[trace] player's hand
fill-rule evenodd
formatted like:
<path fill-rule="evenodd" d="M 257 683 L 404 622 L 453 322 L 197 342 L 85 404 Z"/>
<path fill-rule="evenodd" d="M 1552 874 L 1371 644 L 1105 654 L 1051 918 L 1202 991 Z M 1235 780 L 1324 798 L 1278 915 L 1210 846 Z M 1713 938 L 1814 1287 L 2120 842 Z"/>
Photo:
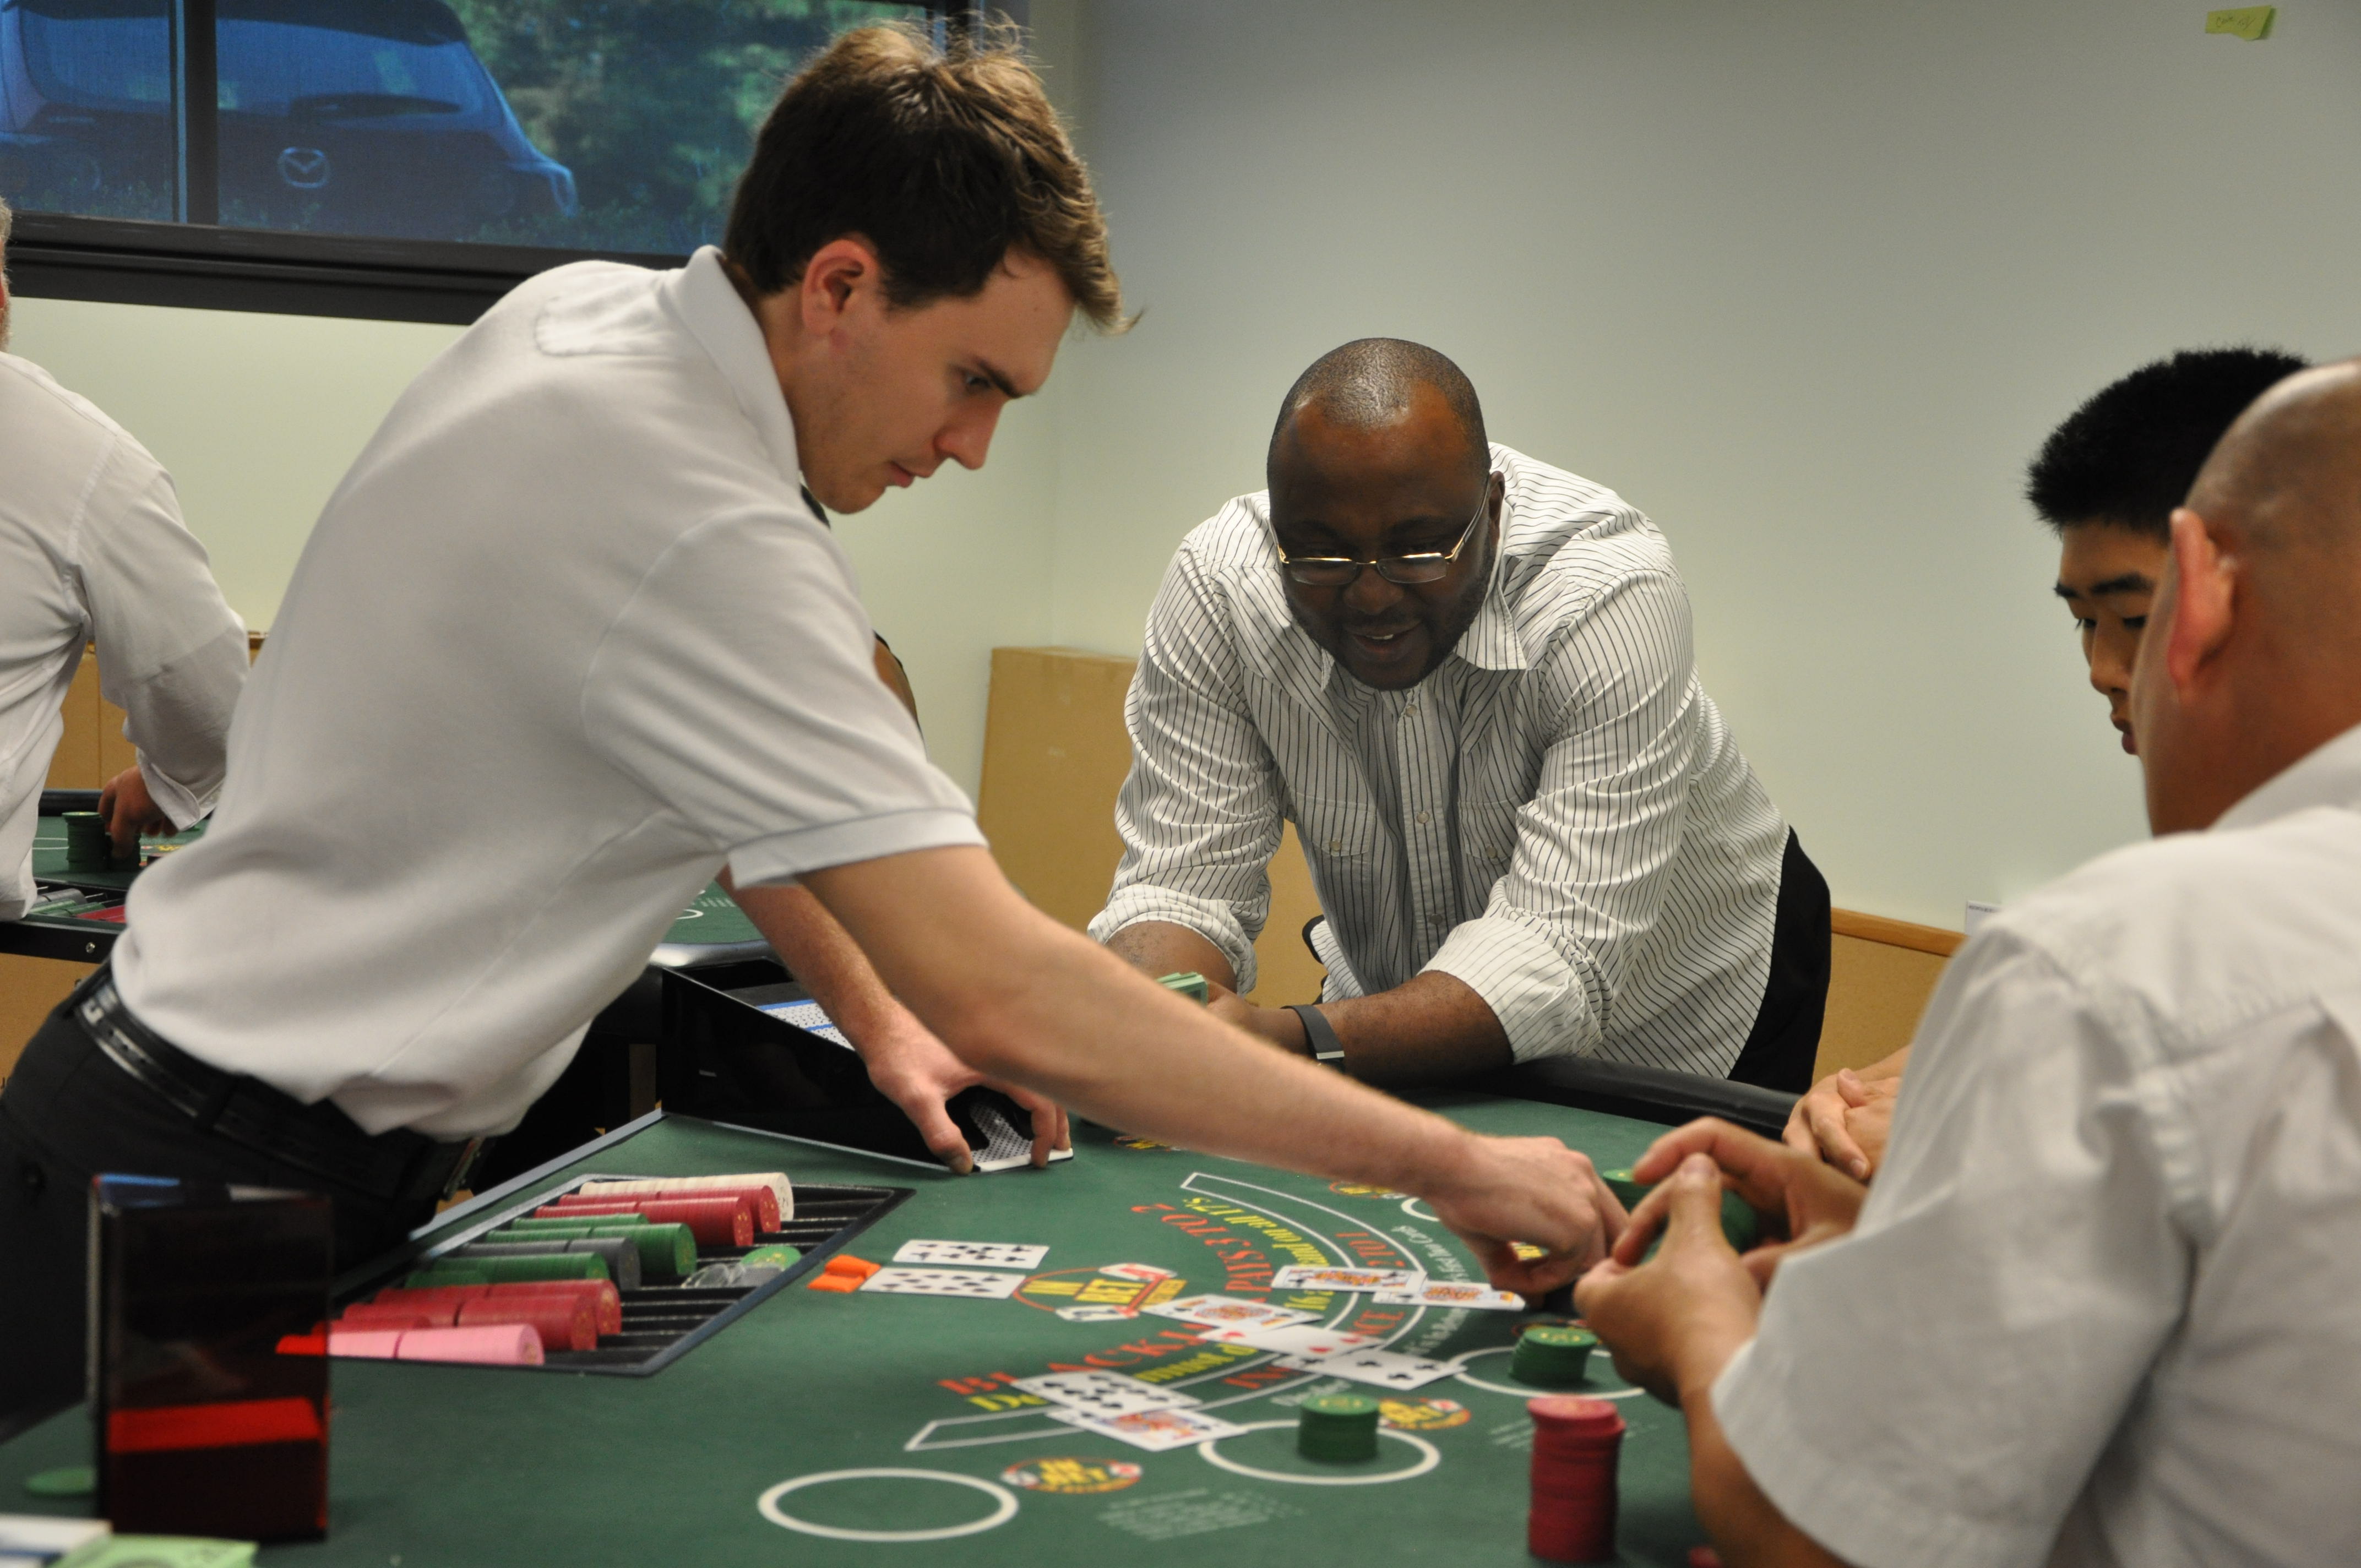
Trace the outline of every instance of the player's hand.
<path fill-rule="evenodd" d="M 1815 1245 L 1851 1231 L 1868 1192 L 1865 1187 L 1810 1153 L 1772 1142 L 1717 1118 L 1703 1118 L 1662 1135 L 1632 1168 L 1635 1180 L 1658 1183 L 1694 1157 L 1702 1156 L 1715 1167 L 1729 1188 L 1769 1220 L 1769 1229 L 1778 1238 L 1748 1251 L 1742 1261 L 1749 1273 L 1766 1288 L 1782 1258 L 1796 1250 Z M 1616 1245 L 1617 1261 L 1636 1266 L 1673 1195 L 1661 1186 L 1640 1203 Z"/>
<path fill-rule="evenodd" d="M 1823 1159 L 1858 1179 L 1869 1180 L 1882 1158 L 1901 1083 L 1900 1077 L 1864 1079 L 1850 1069 L 1842 1069 L 1821 1081 L 1797 1101 L 1782 1136 L 1787 1146 Z"/>
<path fill-rule="evenodd" d="M 1310 1056 L 1310 1046 L 1301 1019 L 1290 1009 L 1265 1007 L 1250 1003 L 1228 988 L 1209 981 L 1207 1008 L 1214 1016 L 1295 1056 Z"/>
<path fill-rule="evenodd" d="M 1612 1353 L 1617 1372 L 1669 1403 L 1679 1404 L 1681 1389 L 1708 1386 L 1732 1354 L 1752 1336 L 1762 1300 L 1762 1289 L 1725 1238 L 1720 1224 L 1722 1178 L 1710 1157 L 1695 1153 L 1679 1161 L 1674 1174 L 1642 1202 L 1611 1257 L 1587 1273 L 1576 1287 L 1576 1310 Z M 1665 1239 L 1653 1259 L 1639 1260 L 1660 1227 Z"/>
<path fill-rule="evenodd" d="M 945 1102 L 964 1090 L 982 1084 L 1008 1094 L 1030 1114 L 1033 1132 L 1032 1165 L 1046 1168 L 1053 1151 L 1071 1147 L 1064 1110 L 1034 1091 L 992 1080 L 963 1063 L 907 1010 L 894 1003 L 892 1022 L 855 1043 L 873 1085 L 897 1105 L 911 1121 L 930 1150 L 957 1174 L 969 1174 L 974 1167 L 967 1140 L 949 1113 Z"/>
<path fill-rule="evenodd" d="M 1495 1287 L 1533 1298 L 1570 1282 L 1604 1255 L 1626 1223 L 1623 1207 L 1598 1174 L 1587 1157 L 1549 1137 L 1503 1138 L 1471 1136 L 1466 1173 L 1450 1190 L 1424 1194 L 1444 1223 L 1468 1244 Z M 1543 1256 L 1528 1260 L 1518 1257 L 1512 1243 L 1522 1242 L 1545 1248 Z"/>
<path fill-rule="evenodd" d="M 177 830 L 176 826 L 163 810 L 154 803 L 141 770 L 136 764 L 115 776 L 103 787 L 97 809 L 119 858 L 135 854 L 140 834 L 170 833 Z"/>

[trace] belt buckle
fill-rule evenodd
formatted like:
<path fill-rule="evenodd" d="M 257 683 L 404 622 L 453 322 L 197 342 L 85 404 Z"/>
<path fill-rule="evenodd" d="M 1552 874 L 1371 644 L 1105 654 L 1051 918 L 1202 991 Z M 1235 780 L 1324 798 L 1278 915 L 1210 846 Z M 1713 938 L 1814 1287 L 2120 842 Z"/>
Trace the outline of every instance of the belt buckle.
<path fill-rule="evenodd" d="M 467 1181 L 489 1140 L 482 1136 L 475 1136 L 467 1141 L 442 1188 L 438 1201 L 448 1201 Z"/>

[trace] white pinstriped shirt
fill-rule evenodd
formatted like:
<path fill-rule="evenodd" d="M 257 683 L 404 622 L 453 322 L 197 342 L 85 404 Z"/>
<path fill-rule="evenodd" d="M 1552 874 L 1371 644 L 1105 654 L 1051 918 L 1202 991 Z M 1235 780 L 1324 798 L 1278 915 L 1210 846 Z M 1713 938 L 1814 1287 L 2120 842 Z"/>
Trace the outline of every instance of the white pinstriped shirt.
<path fill-rule="evenodd" d="M 1490 455 L 1507 488 L 1494 574 L 1475 620 L 1444 663 L 1411 689 L 1380 692 L 1352 678 L 1291 620 L 1262 493 L 1237 498 L 1184 539 L 1160 587 L 1126 707 L 1135 759 L 1116 809 L 1126 849 L 1107 906 L 1089 927 L 1097 940 L 1138 921 L 1168 921 L 1196 930 L 1220 948 L 1247 990 L 1269 899 L 1267 862 L 1292 820 L 1344 961 L 1330 964 L 1327 1000 L 1387 991 L 1428 970 L 1458 977 L 1493 1008 L 1519 1060 L 1576 1054 L 1725 1076 L 1751 1031 L 1766 984 L 1785 827 L 1695 674 L 1689 604 L 1661 532 L 1613 491 L 1495 444 Z"/>

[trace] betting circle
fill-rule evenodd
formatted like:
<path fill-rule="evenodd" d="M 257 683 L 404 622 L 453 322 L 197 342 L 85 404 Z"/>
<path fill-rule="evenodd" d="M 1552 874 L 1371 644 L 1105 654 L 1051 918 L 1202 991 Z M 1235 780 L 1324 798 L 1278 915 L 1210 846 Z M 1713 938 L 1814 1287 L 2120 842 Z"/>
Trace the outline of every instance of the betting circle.
<path fill-rule="evenodd" d="M 880 1542 L 924 1541 L 956 1538 L 983 1532 L 1007 1521 L 1019 1510 L 1015 1494 L 991 1481 L 955 1473 L 900 1467 L 868 1467 L 817 1473 L 784 1481 L 763 1493 L 757 1502 L 760 1512 L 773 1522 L 795 1531 L 829 1539 Z M 855 1479 L 910 1479 L 943 1481 L 976 1489 L 996 1499 L 996 1508 L 984 1518 L 961 1525 L 924 1530 L 873 1530 L 829 1526 L 796 1518 L 779 1506 L 782 1498 L 795 1491 L 823 1484 Z"/>
<path fill-rule="evenodd" d="M 1378 1435 L 1403 1442 L 1419 1451 L 1421 1458 L 1408 1468 L 1371 1475 L 1317 1475 L 1269 1470 L 1243 1464 L 1219 1453 L 1217 1444 L 1223 1439 L 1210 1439 L 1197 1445 L 1199 1454 L 1216 1466 L 1243 1475 L 1284 1483 L 1320 1486 L 1364 1486 L 1407 1480 L 1434 1469 L 1440 1462 L 1440 1452 L 1425 1440 L 1404 1431 L 1380 1425 Z M 1285 1428 L 1293 1431 L 1299 1423 L 1291 1419 L 1243 1424 L 1242 1432 Z"/>

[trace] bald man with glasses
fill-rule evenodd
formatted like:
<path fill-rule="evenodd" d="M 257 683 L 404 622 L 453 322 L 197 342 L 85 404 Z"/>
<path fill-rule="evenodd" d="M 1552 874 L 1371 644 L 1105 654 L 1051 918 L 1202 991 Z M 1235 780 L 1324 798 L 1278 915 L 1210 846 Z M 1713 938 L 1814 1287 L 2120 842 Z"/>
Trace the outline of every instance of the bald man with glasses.
<path fill-rule="evenodd" d="M 1269 446 L 1267 492 L 1237 498 L 1183 541 L 1157 598 L 1126 712 L 1135 757 L 1116 813 L 1126 850 L 1092 936 L 1149 973 L 1195 970 L 1213 982 L 1216 1010 L 1277 1046 L 1389 1086 L 1443 1080 L 1549 1056 L 1585 1056 L 1801 1091 L 1808 1085 L 1829 975 L 1828 893 L 1696 678 L 1688 604 L 1664 538 L 1644 516 L 1607 488 L 1488 442 L 1473 386 L 1445 356 L 1413 343 L 1367 338 L 1323 356 L 1289 390 Z M 1325 917 L 1311 934 L 1328 977 L 1319 1003 L 1268 1009 L 1245 1003 L 1270 894 L 1266 867 L 1288 821 L 1296 823 Z"/>

